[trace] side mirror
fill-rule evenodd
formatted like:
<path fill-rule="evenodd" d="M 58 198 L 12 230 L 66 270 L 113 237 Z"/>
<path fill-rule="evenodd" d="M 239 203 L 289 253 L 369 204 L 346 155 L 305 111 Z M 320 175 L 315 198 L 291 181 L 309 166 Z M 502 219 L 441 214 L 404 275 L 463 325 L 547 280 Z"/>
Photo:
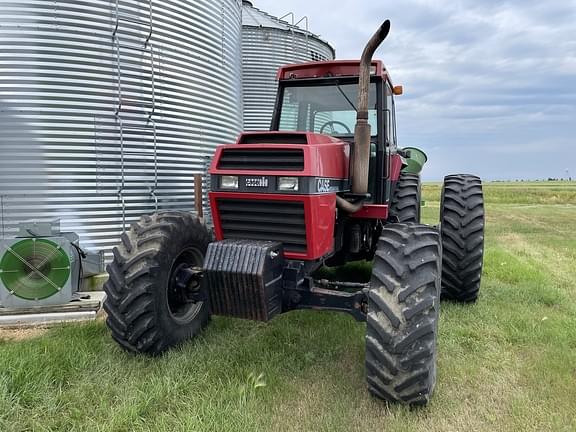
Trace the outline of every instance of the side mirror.
<path fill-rule="evenodd" d="M 394 86 L 393 89 L 393 94 L 397 96 L 403 95 L 404 89 L 403 91 L 403 86 L 399 85 L 400 86 Z"/>

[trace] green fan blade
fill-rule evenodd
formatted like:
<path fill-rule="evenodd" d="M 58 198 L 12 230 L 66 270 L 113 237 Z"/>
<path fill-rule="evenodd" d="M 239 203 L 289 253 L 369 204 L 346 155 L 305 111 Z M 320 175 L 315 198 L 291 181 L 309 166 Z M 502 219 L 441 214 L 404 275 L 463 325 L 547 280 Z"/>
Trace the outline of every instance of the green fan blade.
<path fill-rule="evenodd" d="M 68 281 L 71 271 L 71 264 L 67 253 L 55 242 L 45 239 L 25 239 L 14 244 L 6 250 L 0 262 L 0 278 L 5 287 L 18 297 L 24 299 L 31 300 L 48 298 L 61 290 Z"/>

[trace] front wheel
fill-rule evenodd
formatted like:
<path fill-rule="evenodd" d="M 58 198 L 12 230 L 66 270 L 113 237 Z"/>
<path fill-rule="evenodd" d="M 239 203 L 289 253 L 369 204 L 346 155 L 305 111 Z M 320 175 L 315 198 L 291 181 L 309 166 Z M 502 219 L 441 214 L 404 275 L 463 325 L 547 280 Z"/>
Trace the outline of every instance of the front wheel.
<path fill-rule="evenodd" d="M 202 267 L 206 251 L 211 239 L 209 231 L 199 220 L 188 213 L 169 211 L 143 217 L 122 235 L 121 244 L 114 249 L 114 261 L 107 267 L 109 279 L 104 286 L 107 297 L 103 307 L 107 313 L 107 324 L 115 341 L 125 350 L 152 355 L 160 354 L 169 348 L 196 336 L 209 321 L 209 308 L 200 283 L 192 277 L 194 268 Z"/>
<path fill-rule="evenodd" d="M 441 252 L 439 234 L 435 229 L 424 225 L 399 223 L 385 226 L 380 237 L 373 263 L 373 270 L 369 292 L 366 343 L 366 368 L 368 388 L 373 395 L 384 400 L 412 405 L 427 405 L 434 388 L 436 379 L 436 350 L 439 310 Z"/>

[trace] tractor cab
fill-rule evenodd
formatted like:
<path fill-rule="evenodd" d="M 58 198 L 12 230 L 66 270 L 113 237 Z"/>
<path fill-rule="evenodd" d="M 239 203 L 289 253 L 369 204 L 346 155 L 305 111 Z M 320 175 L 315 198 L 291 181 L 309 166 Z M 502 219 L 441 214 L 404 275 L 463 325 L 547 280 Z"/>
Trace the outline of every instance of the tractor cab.
<path fill-rule="evenodd" d="M 280 69 L 277 76 L 279 83 L 277 101 L 271 125 L 271 131 L 304 131 L 329 135 L 344 141 L 350 146 L 354 146 L 354 134 L 358 111 L 356 104 L 358 99 L 360 65 L 359 61 L 329 61 L 284 66 Z M 384 64 L 380 61 L 372 61 L 370 71 L 370 81 L 368 93 L 368 122 L 371 126 L 370 149 L 368 203 L 382 204 L 388 201 L 390 189 L 377 180 L 389 178 L 390 169 L 389 156 L 396 153 L 396 138 L 394 94 L 402 94 L 402 86 L 394 87 Z"/>
<path fill-rule="evenodd" d="M 211 180 L 210 202 L 217 240 L 240 239 L 280 241 L 283 245 L 285 258 L 308 261 L 307 266 L 335 265 L 353 260 L 372 259 L 381 227 L 390 217 L 390 201 L 394 186 L 408 157 L 397 149 L 393 94 L 401 94 L 400 87 L 394 88 L 388 73 L 382 62 L 363 59 L 358 61 L 332 61 L 283 66 L 278 73 L 279 89 L 270 131 L 243 132 L 235 143 L 221 146 L 217 149 L 210 168 Z"/>

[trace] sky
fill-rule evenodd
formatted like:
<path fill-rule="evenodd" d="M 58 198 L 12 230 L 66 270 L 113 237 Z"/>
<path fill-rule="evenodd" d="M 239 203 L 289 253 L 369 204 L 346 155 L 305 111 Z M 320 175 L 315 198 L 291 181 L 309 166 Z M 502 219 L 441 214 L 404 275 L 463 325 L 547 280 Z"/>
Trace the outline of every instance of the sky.
<path fill-rule="evenodd" d="M 379 0 L 287 0 L 253 0 L 254 6 L 278 17 L 293 11 L 297 17 L 308 16 L 311 30 L 332 44 L 339 59 L 358 58 L 366 42 L 385 18 L 392 21 L 392 31 L 374 57 L 385 62 L 395 84 L 404 85 L 404 94 L 396 100 L 399 145 L 421 147 L 430 157 L 423 176 L 426 180 L 437 180 L 450 173 L 464 172 L 477 174 L 488 180 L 563 178 L 568 174 L 576 179 L 576 0 L 481 0 L 405 0 L 401 1 Z"/>

